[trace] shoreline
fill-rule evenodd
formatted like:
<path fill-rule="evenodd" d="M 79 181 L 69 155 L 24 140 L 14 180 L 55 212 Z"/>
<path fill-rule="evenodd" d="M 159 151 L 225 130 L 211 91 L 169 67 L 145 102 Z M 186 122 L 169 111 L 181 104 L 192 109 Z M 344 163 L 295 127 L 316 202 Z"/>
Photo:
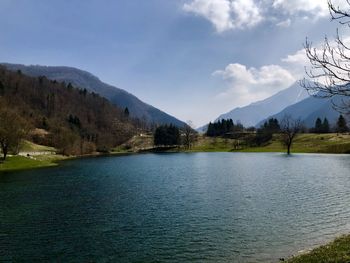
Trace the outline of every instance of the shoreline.
<path fill-rule="evenodd" d="M 293 255 L 287 258 L 280 259 L 280 262 L 295 263 L 309 263 L 328 262 L 332 262 L 345 263 L 350 262 L 350 234 L 345 234 L 343 233 L 329 241 L 326 241 L 322 244 L 317 245 L 317 246 L 306 249 L 300 251 L 295 255 Z"/>
<path fill-rule="evenodd" d="M 47 168 L 60 166 L 60 163 L 65 161 L 83 159 L 88 158 L 111 157 L 126 156 L 131 155 L 165 153 L 231 153 L 259 153 L 263 154 L 266 153 L 287 154 L 283 151 L 260 151 L 258 150 L 254 151 L 253 149 L 245 151 L 245 150 L 180 150 L 170 150 L 162 151 L 151 148 L 151 149 L 128 152 L 95 153 L 91 154 L 84 155 L 70 156 L 65 156 L 57 154 L 47 155 L 48 154 L 34 156 L 37 158 L 32 158 L 18 155 L 14 156 L 9 156 L 5 162 L 0 162 L 0 174 L 23 171 L 43 168 Z M 314 154 L 315 155 L 338 155 L 350 156 L 350 153 L 326 152 L 299 152 L 295 151 L 297 152 L 292 152 L 291 156 L 299 154 L 304 155 Z M 15 161 L 23 161 L 24 165 L 11 165 L 14 159 L 18 159 Z"/>

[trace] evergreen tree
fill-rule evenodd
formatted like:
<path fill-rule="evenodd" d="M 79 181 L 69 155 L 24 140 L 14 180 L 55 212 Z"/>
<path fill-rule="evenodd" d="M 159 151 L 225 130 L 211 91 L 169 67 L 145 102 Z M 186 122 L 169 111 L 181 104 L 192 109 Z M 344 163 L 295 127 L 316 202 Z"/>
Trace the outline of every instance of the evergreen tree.
<path fill-rule="evenodd" d="M 5 88 L 2 82 L 0 80 L 0 96 L 3 95 L 4 95 Z"/>
<path fill-rule="evenodd" d="M 160 126 L 155 130 L 154 137 L 154 145 L 164 145 L 168 146 L 179 145 L 180 143 L 180 133 L 179 129 L 175 126 L 171 124 L 172 125 L 164 125 Z"/>
<path fill-rule="evenodd" d="M 349 129 L 346 122 L 345 117 L 344 119 L 343 115 L 340 115 L 337 122 L 337 132 L 341 133 L 348 132 L 349 130 Z"/>
<path fill-rule="evenodd" d="M 313 129 L 315 133 L 322 133 L 323 126 L 322 124 L 322 120 L 320 118 L 316 118 L 318 119 L 316 120 L 314 129 Z"/>
<path fill-rule="evenodd" d="M 322 133 L 329 133 L 330 131 L 330 127 L 329 122 L 327 118 L 324 118 L 322 125 Z"/>
<path fill-rule="evenodd" d="M 124 113 L 125 117 L 127 117 L 128 118 L 130 114 L 128 107 L 125 107 Z"/>
<path fill-rule="evenodd" d="M 228 120 L 223 119 L 213 123 L 209 123 L 206 135 L 210 137 L 223 136 L 228 133 L 236 131 L 242 130 L 244 129 L 242 125 L 240 124 L 235 125 L 232 119 L 226 119 Z"/>

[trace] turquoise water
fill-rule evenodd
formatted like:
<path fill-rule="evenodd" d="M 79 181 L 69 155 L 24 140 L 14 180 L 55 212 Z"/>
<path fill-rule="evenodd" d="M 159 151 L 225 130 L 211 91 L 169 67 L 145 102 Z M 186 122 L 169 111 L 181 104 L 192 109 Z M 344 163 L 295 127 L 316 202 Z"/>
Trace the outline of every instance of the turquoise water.
<path fill-rule="evenodd" d="M 301 250 L 323 243 L 342 233 L 350 233 L 350 155 L 295 155 L 289 158 L 282 154 L 226 153 L 196 153 L 192 154 L 152 154 L 84 159 L 65 162 L 61 167 L 0 175 L 0 261 L 118 262 L 276 262 L 281 257 L 286 257 Z"/>

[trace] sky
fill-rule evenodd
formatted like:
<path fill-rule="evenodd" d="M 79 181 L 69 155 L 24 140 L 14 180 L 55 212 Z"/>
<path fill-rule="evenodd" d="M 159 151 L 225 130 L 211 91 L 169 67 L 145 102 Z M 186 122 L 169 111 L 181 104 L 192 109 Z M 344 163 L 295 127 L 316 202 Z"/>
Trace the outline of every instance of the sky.
<path fill-rule="evenodd" d="M 325 36 L 334 37 L 338 23 L 330 21 L 326 0 L 141 0 L 0 0 L 0 61 L 30 65 L 72 66 L 91 72 L 105 82 L 128 91 L 148 103 L 184 121 L 191 120 L 197 127 L 213 120 L 221 114 L 272 95 L 280 90 L 285 89 L 304 76 L 304 66 L 308 64 L 303 47 L 306 37 L 318 45 Z M 348 7 L 345 0 L 337 0 L 338 5 Z"/>

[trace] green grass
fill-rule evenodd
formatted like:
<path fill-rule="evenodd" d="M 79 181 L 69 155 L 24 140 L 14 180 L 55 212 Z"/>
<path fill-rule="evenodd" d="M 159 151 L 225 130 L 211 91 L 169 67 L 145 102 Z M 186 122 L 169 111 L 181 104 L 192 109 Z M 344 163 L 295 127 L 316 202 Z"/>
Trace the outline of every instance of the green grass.
<path fill-rule="evenodd" d="M 296 138 L 291 149 L 292 153 L 350 153 L 350 134 L 337 134 L 333 133 L 331 134 L 299 134 Z M 200 135 L 190 150 L 186 150 L 180 147 L 179 151 L 192 152 L 235 152 L 233 151 L 242 152 L 285 152 L 286 150 L 281 143 L 279 139 L 279 135 L 275 134 L 269 143 L 261 147 L 244 147 L 241 142 L 233 139 L 217 138 L 213 138 Z M 137 152 L 143 149 L 150 149 L 154 148 L 152 136 L 134 136 L 131 140 L 114 150 L 114 152 Z"/>
<path fill-rule="evenodd" d="M 56 149 L 52 147 L 41 145 L 36 144 L 32 142 L 26 140 L 24 141 L 23 141 L 20 148 L 22 152 L 56 152 Z"/>
<path fill-rule="evenodd" d="M 340 135 L 335 134 L 299 134 L 296 138 L 291 148 L 292 153 L 350 153 L 350 134 L 338 134 Z M 237 142 L 236 140 L 219 138 L 211 138 L 200 136 L 198 140 L 190 151 L 195 152 L 227 152 L 231 151 L 246 152 L 285 152 L 286 150 L 279 140 L 279 135 L 274 135 L 272 140 L 266 145 L 259 147 L 238 147 L 236 150 Z"/>
<path fill-rule="evenodd" d="M 28 169 L 42 167 L 46 167 L 55 165 L 53 162 L 49 161 L 45 161 L 35 160 L 20 156 L 9 156 L 5 161 L 0 163 L 0 171 L 12 171 Z"/>
<path fill-rule="evenodd" d="M 58 166 L 57 161 L 65 159 L 65 157 L 58 155 L 43 155 L 41 156 L 35 156 L 35 159 L 19 156 L 11 156 L 7 157 L 5 161 L 1 161 L 0 164 L 0 173 L 3 172 L 16 171 L 30 169 L 45 167 Z"/>
<path fill-rule="evenodd" d="M 346 134 L 333 134 L 299 134 L 296 138 L 292 146 L 291 151 L 295 153 L 350 153 L 350 135 Z M 275 135 L 269 144 L 265 145 L 267 146 L 252 148 L 247 148 L 242 151 L 246 152 L 284 152 L 285 149 L 279 140 L 277 135 Z"/>
<path fill-rule="evenodd" d="M 212 138 L 203 136 L 199 136 L 197 140 L 194 144 L 192 148 L 191 147 L 190 152 L 230 152 L 235 146 L 236 140 L 220 138 Z"/>
<path fill-rule="evenodd" d="M 285 262 L 292 263 L 346 263 L 350 262 L 350 235 L 347 236 L 343 236 L 324 246 L 317 248 L 306 254 L 301 255 L 290 259 Z"/>

